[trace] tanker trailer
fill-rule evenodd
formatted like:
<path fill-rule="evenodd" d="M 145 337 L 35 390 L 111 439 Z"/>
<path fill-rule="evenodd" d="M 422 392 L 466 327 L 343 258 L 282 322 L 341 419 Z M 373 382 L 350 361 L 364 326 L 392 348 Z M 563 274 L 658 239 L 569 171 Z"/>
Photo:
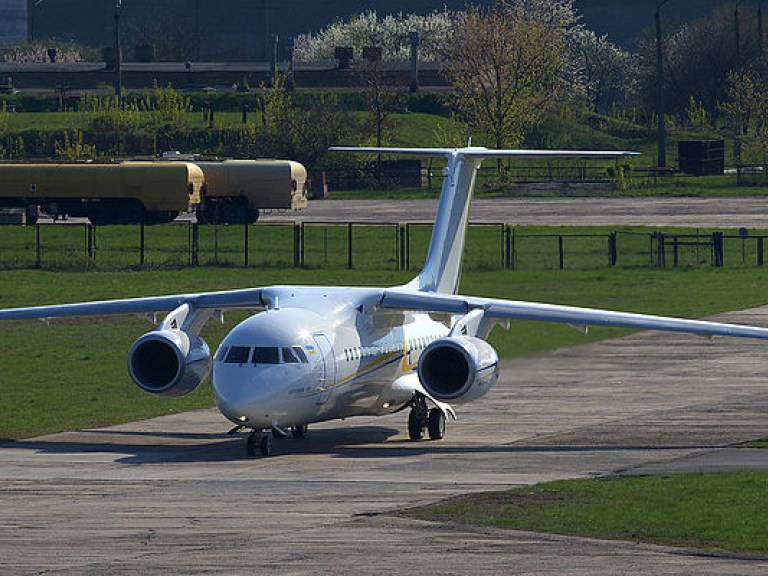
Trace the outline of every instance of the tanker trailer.
<path fill-rule="evenodd" d="M 198 210 L 198 223 L 254 223 L 258 218 L 260 210 L 298 210 L 307 206 L 307 173 L 303 165 L 295 161 L 281 160 L 224 160 L 222 161 L 200 161 L 195 163 L 203 170 L 205 178 L 205 189 L 201 206 Z"/>

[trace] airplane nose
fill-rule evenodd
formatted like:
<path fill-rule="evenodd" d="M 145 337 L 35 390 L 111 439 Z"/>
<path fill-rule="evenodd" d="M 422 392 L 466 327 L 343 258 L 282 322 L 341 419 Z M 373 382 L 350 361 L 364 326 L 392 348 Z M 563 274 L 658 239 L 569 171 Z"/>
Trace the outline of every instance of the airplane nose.
<path fill-rule="evenodd" d="M 279 417 L 280 404 L 278 391 L 264 385 L 264 383 L 223 377 L 214 375 L 211 382 L 215 401 L 220 411 L 232 421 L 256 428 L 265 428 L 271 426 Z"/>

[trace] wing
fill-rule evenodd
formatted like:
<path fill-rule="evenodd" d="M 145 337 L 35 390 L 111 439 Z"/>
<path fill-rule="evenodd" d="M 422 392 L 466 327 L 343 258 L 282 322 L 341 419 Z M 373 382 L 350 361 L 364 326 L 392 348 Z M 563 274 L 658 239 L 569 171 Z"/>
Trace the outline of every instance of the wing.
<path fill-rule="evenodd" d="M 530 302 L 459 296 L 393 289 L 385 290 L 380 305 L 385 308 L 456 314 L 464 314 L 477 309 L 483 310 L 485 317 L 503 319 L 519 319 L 566 323 L 577 325 L 592 325 L 649 329 L 700 334 L 710 336 L 723 336 L 768 339 L 768 329 L 758 327 L 640 314 Z"/>
<path fill-rule="evenodd" d="M 53 318 L 73 316 L 106 315 L 164 312 L 171 311 L 186 303 L 197 309 L 244 310 L 259 310 L 265 307 L 261 288 L 248 289 L 180 295 L 88 302 L 72 304 L 20 308 L 0 310 L 0 320 L 39 318 Z"/>

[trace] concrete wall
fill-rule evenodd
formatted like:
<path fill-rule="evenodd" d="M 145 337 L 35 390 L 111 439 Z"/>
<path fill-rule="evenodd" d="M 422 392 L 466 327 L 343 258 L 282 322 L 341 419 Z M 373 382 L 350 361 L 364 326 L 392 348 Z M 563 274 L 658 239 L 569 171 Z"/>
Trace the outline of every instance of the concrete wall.
<path fill-rule="evenodd" d="M 27 37 L 27 0 L 0 0 L 0 47 L 6 46 L 26 41 Z"/>

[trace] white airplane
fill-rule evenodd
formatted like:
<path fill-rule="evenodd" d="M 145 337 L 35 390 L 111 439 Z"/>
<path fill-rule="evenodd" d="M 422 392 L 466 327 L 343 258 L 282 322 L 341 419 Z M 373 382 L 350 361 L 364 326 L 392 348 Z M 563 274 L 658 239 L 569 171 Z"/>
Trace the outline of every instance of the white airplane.
<path fill-rule="evenodd" d="M 277 286 L 239 290 L 0 310 L 0 319 L 43 318 L 90 315 L 169 312 L 156 329 L 140 337 L 128 352 L 128 370 L 133 381 L 146 393 L 157 396 L 180 396 L 191 392 L 210 374 L 214 398 L 221 413 L 236 425 L 231 432 L 249 428 L 246 446 L 248 455 L 271 455 L 272 437 L 305 436 L 308 424 L 361 415 L 384 415 L 410 408 L 408 427 L 410 439 L 442 439 L 447 417 L 457 418 L 451 404 L 477 400 L 487 393 L 499 377 L 498 353 L 485 341 L 494 326 L 518 319 L 568 323 L 578 326 L 600 325 L 768 339 L 768 329 L 746 326 L 528 302 L 493 299 L 457 295 L 471 197 L 477 170 L 483 159 L 547 157 L 618 157 L 633 154 L 628 152 L 598 152 L 466 149 L 410 149 L 338 148 L 334 150 L 446 157 L 444 180 L 425 268 L 407 285 L 388 288 Z M 205 322 L 232 309 L 254 312 L 227 335 L 213 357 L 199 333 Z"/>

